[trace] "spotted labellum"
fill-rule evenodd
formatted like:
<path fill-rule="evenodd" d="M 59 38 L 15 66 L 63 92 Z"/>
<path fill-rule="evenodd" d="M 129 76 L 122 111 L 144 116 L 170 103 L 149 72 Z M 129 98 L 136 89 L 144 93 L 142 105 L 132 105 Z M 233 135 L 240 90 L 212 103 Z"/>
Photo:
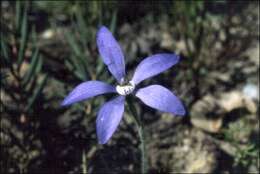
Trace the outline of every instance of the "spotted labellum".
<path fill-rule="evenodd" d="M 154 76 L 168 69 L 179 62 L 179 56 L 175 54 L 171 54 L 165 53 L 152 55 L 143 60 L 137 67 L 130 82 L 125 82 L 125 65 L 124 56 L 122 50 L 110 31 L 106 27 L 102 26 L 97 33 L 97 43 L 98 49 L 103 61 L 107 66 L 112 75 L 116 78 L 118 84 L 116 87 L 100 81 L 90 81 L 84 82 L 75 87 L 63 101 L 62 106 L 69 105 L 99 95 L 107 93 L 116 93 L 120 95 L 105 103 L 99 110 L 96 122 L 96 129 L 99 143 L 104 144 L 108 142 L 118 126 L 123 116 L 125 99 L 126 95 L 133 94 L 145 104 L 160 111 L 171 113 L 174 115 L 185 115 L 185 110 L 181 102 L 171 91 L 164 87 L 159 85 L 151 85 L 140 89 L 136 89 L 137 85 L 144 80 Z"/>

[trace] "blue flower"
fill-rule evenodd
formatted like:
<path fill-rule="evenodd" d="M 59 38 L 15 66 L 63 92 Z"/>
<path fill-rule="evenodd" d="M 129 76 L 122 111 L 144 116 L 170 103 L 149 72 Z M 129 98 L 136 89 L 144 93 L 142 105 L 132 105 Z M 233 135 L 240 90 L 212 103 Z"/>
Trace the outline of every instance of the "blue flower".
<path fill-rule="evenodd" d="M 97 36 L 97 44 L 99 52 L 104 62 L 107 66 L 109 70 L 116 79 L 119 84 L 116 87 L 100 81 L 88 81 L 80 84 L 70 92 L 68 96 L 63 100 L 62 104 L 63 106 L 72 104 L 101 94 L 110 93 L 116 93 L 120 95 L 104 104 L 99 111 L 96 123 L 97 134 L 100 145 L 108 142 L 118 126 L 123 116 L 125 96 L 132 93 L 145 104 L 153 108 L 176 115 L 185 115 L 185 110 L 181 102 L 171 91 L 160 85 L 152 85 L 139 89 L 134 93 L 133 92 L 138 84 L 144 80 L 160 73 L 175 65 L 179 60 L 179 56 L 175 54 L 155 54 L 143 60 L 137 67 L 132 78 L 132 80 L 126 83 L 124 80 L 125 74 L 125 67 L 124 56 L 122 50 L 110 31 L 104 26 L 99 29 Z"/>

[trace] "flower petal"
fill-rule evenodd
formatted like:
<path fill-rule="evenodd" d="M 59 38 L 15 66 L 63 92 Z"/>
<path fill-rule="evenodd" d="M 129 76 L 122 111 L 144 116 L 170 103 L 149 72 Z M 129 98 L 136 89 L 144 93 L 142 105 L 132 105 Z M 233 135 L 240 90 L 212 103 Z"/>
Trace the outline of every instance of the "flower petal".
<path fill-rule="evenodd" d="M 117 80 L 120 83 L 124 77 L 125 75 L 125 67 L 124 56 L 122 51 L 121 48 L 118 43 L 115 39 L 112 34 L 107 28 L 103 26 L 103 27 L 100 28 L 97 34 L 97 44 L 99 52 L 102 58 L 104 63 L 107 65 L 109 70 Z"/>
<path fill-rule="evenodd" d="M 132 80 L 136 85 L 142 81 L 146 79 L 156 75 L 166 70 L 177 63 L 178 63 L 179 59 L 179 56 L 175 54 L 169 54 L 166 53 L 162 54 L 156 54 L 149 57 L 143 60 L 137 67 L 133 76 Z"/>
<path fill-rule="evenodd" d="M 103 105 L 99 111 L 98 116 L 96 122 L 96 126 L 98 139 L 100 144 L 105 144 L 111 137 L 115 131 L 119 124 L 122 118 L 124 110 L 124 105 L 125 97 L 123 96 L 119 96 L 112 100 L 111 100 Z"/>
<path fill-rule="evenodd" d="M 162 86 L 158 85 L 152 85 L 147 87 L 139 89 L 136 93 L 135 95 L 140 99 L 147 105 L 151 107 L 159 110 L 164 112 L 168 112 L 173 114 L 176 115 L 185 115 L 185 110 L 183 105 L 179 99 L 170 91 L 166 88 Z"/>
<path fill-rule="evenodd" d="M 115 87 L 100 81 L 88 81 L 80 84 L 72 90 L 69 94 L 63 101 L 61 105 L 66 106 L 64 105 L 69 105 L 73 103 L 88 99 L 95 96 L 106 93 L 112 93 L 116 92 L 116 91 Z"/>

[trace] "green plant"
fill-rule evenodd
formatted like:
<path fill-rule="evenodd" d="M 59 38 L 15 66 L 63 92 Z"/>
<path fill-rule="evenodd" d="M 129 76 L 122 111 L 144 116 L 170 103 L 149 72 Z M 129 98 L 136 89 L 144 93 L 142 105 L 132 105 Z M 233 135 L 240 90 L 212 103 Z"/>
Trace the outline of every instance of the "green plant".
<path fill-rule="evenodd" d="M 48 74 L 42 73 L 43 61 L 38 49 L 34 28 L 29 28 L 28 21 L 28 4 L 18 1 L 15 3 L 16 15 L 11 26 L 6 25 L 5 20 L 1 21 L 1 26 L 3 25 L 6 30 L 1 30 L 1 97 L 1 122 L 6 123 L 1 125 L 0 133 L 6 136 L 11 141 L 3 141 L 3 146 L 10 146 L 9 148 L 3 151 L 7 160 L 4 162 L 11 164 L 13 168 L 18 168 L 21 173 L 26 173 L 29 165 L 34 159 L 40 155 L 40 151 L 35 149 L 34 141 L 36 137 L 34 130 L 38 127 L 37 118 L 39 108 L 44 108 L 45 99 L 43 92 L 48 80 Z M 3 173 L 10 172 L 8 169 L 3 169 Z"/>

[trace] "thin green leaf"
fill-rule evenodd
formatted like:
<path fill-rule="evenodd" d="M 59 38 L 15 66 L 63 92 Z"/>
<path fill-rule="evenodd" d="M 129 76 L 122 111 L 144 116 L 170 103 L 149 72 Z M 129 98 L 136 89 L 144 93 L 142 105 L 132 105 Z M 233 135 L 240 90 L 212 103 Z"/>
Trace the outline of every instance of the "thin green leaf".
<path fill-rule="evenodd" d="M 88 29 L 86 22 L 85 23 L 86 19 L 83 16 L 83 14 L 81 8 L 77 6 L 77 7 L 79 10 L 75 13 L 76 19 L 76 21 L 77 29 L 80 35 L 80 37 L 79 39 L 81 43 L 81 48 L 83 48 L 87 46 L 87 44 L 91 39 L 91 33 Z M 90 67 L 88 66 L 90 63 L 87 58 L 86 60 L 86 54 L 82 52 L 80 57 L 79 58 L 82 63 L 84 66 L 85 72 L 89 74 L 90 76 L 94 76 L 93 75 L 94 70 Z M 88 51 L 87 48 L 86 51 Z"/>
<path fill-rule="evenodd" d="M 41 57 L 39 57 L 39 58 L 38 62 L 39 61 L 36 66 L 35 72 L 32 77 L 28 82 L 29 83 L 23 85 L 26 85 L 26 90 L 28 91 L 32 91 L 35 87 L 37 80 L 37 75 L 41 72 L 42 68 L 42 66 L 43 62 Z"/>
<path fill-rule="evenodd" d="M 79 31 L 81 38 L 80 36 L 80 40 L 85 47 L 87 44 L 88 38 L 89 40 L 87 33 L 87 26 L 84 20 L 82 12 L 80 8 L 79 7 L 79 12 L 76 12 L 75 14 L 77 23 L 76 21 L 76 23 L 78 27 L 77 27 Z"/>
<path fill-rule="evenodd" d="M 82 73 L 81 74 L 77 68 L 75 71 L 75 66 L 70 63 L 72 62 L 68 61 L 65 61 L 65 64 L 72 73 L 73 71 L 73 73 L 76 77 L 82 81 L 85 81 L 86 79 L 86 75 L 85 77 Z"/>
<path fill-rule="evenodd" d="M 37 85 L 38 78 L 36 77 L 34 78 L 32 78 L 30 82 L 31 83 L 26 84 L 25 89 L 23 90 L 27 91 L 29 96 L 31 96 L 31 95 L 35 89 Z"/>
<path fill-rule="evenodd" d="M 74 66 L 71 64 L 70 60 L 66 59 L 65 62 L 65 66 L 68 67 L 69 71 L 73 71 L 74 67 L 73 69 Z"/>
<path fill-rule="evenodd" d="M 39 62 L 38 62 L 36 67 L 35 74 L 39 74 L 42 68 L 43 62 L 42 58 L 43 57 L 39 56 Z"/>
<path fill-rule="evenodd" d="M 75 38 L 68 32 L 65 32 L 65 36 L 69 44 L 73 51 L 76 55 L 77 56 L 81 56 L 82 54 L 82 53 L 76 42 Z"/>
<path fill-rule="evenodd" d="M 8 48 L 6 44 L 4 39 L 1 39 L 1 58 L 2 56 L 9 65 L 10 62 L 9 53 Z M 0 37 L 3 38 L 3 36 Z"/>
<path fill-rule="evenodd" d="M 44 88 L 44 86 L 45 86 L 47 82 L 48 76 L 45 74 L 39 85 L 34 92 L 32 97 L 30 98 L 27 107 L 26 105 L 26 110 L 27 112 L 30 108 L 31 109 L 32 106 L 41 93 Z"/>
<path fill-rule="evenodd" d="M 37 35 L 36 30 L 34 25 L 32 28 L 32 40 L 35 47 L 37 44 Z"/>
<path fill-rule="evenodd" d="M 16 31 L 20 31 L 21 16 L 21 2 L 20 1 L 16 1 L 15 7 L 16 9 L 15 13 L 16 12 L 15 16 L 16 15 L 15 19 L 15 23 Z"/>
<path fill-rule="evenodd" d="M 117 21 L 117 10 L 115 10 L 112 15 L 112 18 L 110 24 L 110 31 L 114 34 Z"/>
<path fill-rule="evenodd" d="M 103 9 L 102 8 L 103 6 L 99 4 L 101 2 L 97 2 L 98 6 L 100 6 L 100 10 L 98 12 L 98 24 L 100 27 L 103 23 Z"/>
<path fill-rule="evenodd" d="M 71 56 L 69 57 L 76 70 L 81 74 L 86 74 L 86 73 L 83 66 L 82 65 L 79 59 L 75 56 Z"/>
<path fill-rule="evenodd" d="M 18 68 L 19 68 L 24 58 L 24 53 L 26 48 L 27 40 L 27 26 L 28 28 L 27 24 L 28 20 L 27 22 L 27 7 L 24 11 L 23 16 L 21 30 L 21 40 L 19 49 L 18 58 Z"/>
<path fill-rule="evenodd" d="M 22 81 L 22 85 L 24 86 L 24 85 L 28 84 L 28 83 L 30 80 L 35 74 L 37 65 L 39 61 L 39 49 L 37 48 L 34 52 L 32 56 L 32 60 L 28 71 L 26 72 Z"/>
<path fill-rule="evenodd" d="M 83 76 L 85 75 L 79 72 L 80 71 L 75 71 L 74 73 L 76 77 L 80 79 L 82 81 L 86 81 L 86 76 Z"/>
<path fill-rule="evenodd" d="M 79 71 L 83 76 L 87 76 L 89 70 L 88 69 L 86 65 L 86 60 L 82 59 L 84 58 L 84 54 L 81 51 L 74 37 L 68 33 L 65 33 L 65 36 L 68 41 L 69 44 L 73 51 L 75 55 L 76 56 L 71 56 L 70 59 L 77 70 L 79 70 Z M 86 80 L 86 77 L 85 78 Z"/>
<path fill-rule="evenodd" d="M 43 61 L 41 56 L 39 56 L 39 58 L 38 63 L 37 63 L 35 72 L 33 76 L 28 82 L 28 83 L 23 85 L 25 85 L 25 90 L 29 92 L 33 90 L 34 90 L 37 80 L 38 75 L 37 77 L 37 75 L 41 72 Z"/>

